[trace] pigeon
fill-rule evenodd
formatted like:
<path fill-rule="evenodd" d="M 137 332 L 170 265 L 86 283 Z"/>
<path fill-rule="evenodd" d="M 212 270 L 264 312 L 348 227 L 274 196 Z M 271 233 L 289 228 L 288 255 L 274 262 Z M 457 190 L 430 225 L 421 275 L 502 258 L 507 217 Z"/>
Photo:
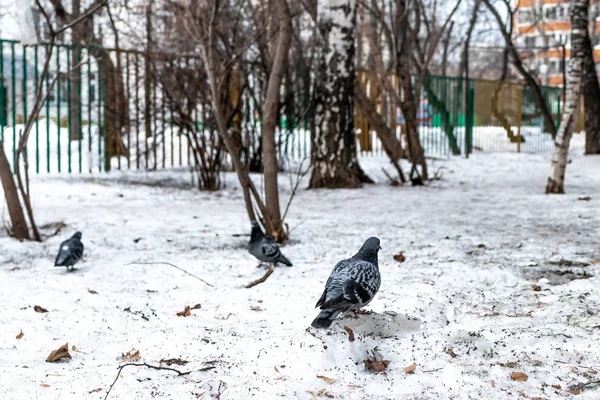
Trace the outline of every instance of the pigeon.
<path fill-rule="evenodd" d="M 248 247 L 248 251 L 261 262 L 259 266 L 264 263 L 273 264 L 281 263 L 291 267 L 293 265 L 281 252 L 277 243 L 270 237 L 265 235 L 262 231 L 260 226 L 257 221 L 251 221 L 252 229 L 250 241 Z"/>
<path fill-rule="evenodd" d="M 381 280 L 378 264 L 378 252 L 381 248 L 379 238 L 371 237 L 365 241 L 358 253 L 349 259 L 341 261 L 336 265 L 326 283 L 324 291 L 315 307 L 322 309 L 316 319 L 312 322 L 311 326 L 317 328 L 328 328 L 340 313 L 351 310 L 356 310 L 365 306 L 374 298 L 380 286 Z"/>
<path fill-rule="evenodd" d="M 82 233 L 78 231 L 72 237 L 65 241 L 61 243 L 58 255 L 55 262 L 55 266 L 65 266 L 69 270 L 73 269 L 73 267 L 81 258 L 83 254 L 84 250 L 84 246 L 81 241 Z"/>

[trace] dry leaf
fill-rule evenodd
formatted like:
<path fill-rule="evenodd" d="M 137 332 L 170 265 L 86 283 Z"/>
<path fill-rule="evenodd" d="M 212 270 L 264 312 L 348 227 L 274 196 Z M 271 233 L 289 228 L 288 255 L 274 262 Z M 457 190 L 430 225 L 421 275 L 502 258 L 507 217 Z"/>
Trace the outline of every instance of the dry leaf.
<path fill-rule="evenodd" d="M 38 305 L 35 305 L 34 307 L 34 311 L 40 313 L 47 313 L 48 311 L 48 310 Z"/>
<path fill-rule="evenodd" d="M 404 256 L 402 251 L 392 257 L 397 261 L 397 262 L 402 263 L 405 261 L 405 256 Z"/>
<path fill-rule="evenodd" d="M 261 307 L 257 306 L 251 306 L 251 310 L 259 312 L 264 310 Z"/>
<path fill-rule="evenodd" d="M 191 315 L 190 308 L 191 307 L 186 305 L 184 309 L 185 310 L 181 312 L 177 312 L 176 316 L 181 316 L 186 317 Z"/>
<path fill-rule="evenodd" d="M 499 366 L 510 368 L 515 368 L 519 366 L 519 363 L 515 362 L 508 362 L 504 363 L 498 363 Z"/>
<path fill-rule="evenodd" d="M 391 361 L 385 360 L 381 360 L 369 359 L 363 361 L 367 367 L 377 372 L 381 372 L 386 370 L 390 362 Z"/>
<path fill-rule="evenodd" d="M 600 263 L 600 258 L 597 258 L 591 261 L 591 265 L 594 265 Z"/>
<path fill-rule="evenodd" d="M 541 291 L 541 286 L 540 286 L 536 284 L 532 284 L 531 286 L 533 291 L 537 292 Z"/>
<path fill-rule="evenodd" d="M 17 340 L 19 340 L 24 336 L 24 332 L 23 334 L 22 329 L 20 332 L 16 337 Z"/>
<path fill-rule="evenodd" d="M 225 316 L 220 318 L 222 319 L 220 320 L 228 320 L 231 315 L 233 315 L 233 313 L 229 313 Z"/>
<path fill-rule="evenodd" d="M 452 348 L 444 348 L 445 349 L 443 351 L 447 354 L 451 356 L 452 358 L 456 358 L 457 356 L 454 352 Z"/>
<path fill-rule="evenodd" d="M 68 347 L 68 343 L 66 343 L 58 349 L 51 352 L 49 356 L 47 357 L 46 362 L 55 362 L 61 359 L 66 358 L 70 359 L 72 358 L 70 354 L 69 353 Z"/>
<path fill-rule="evenodd" d="M 203 397 L 202 396 L 206 393 L 204 392 L 200 393 L 196 393 L 195 396 L 197 398 Z"/>
<path fill-rule="evenodd" d="M 183 366 L 190 362 L 186 361 L 188 360 L 183 360 L 178 358 L 176 359 L 162 359 L 159 361 L 159 365 L 166 364 L 167 366 L 176 365 Z"/>
<path fill-rule="evenodd" d="M 416 363 L 414 363 L 409 366 L 405 368 L 404 367 L 404 372 L 408 374 L 413 374 L 417 366 Z"/>
<path fill-rule="evenodd" d="M 496 381 L 492 380 L 490 382 L 491 387 L 494 388 L 495 386 L 495 382 Z"/>
<path fill-rule="evenodd" d="M 361 388 L 363 387 L 359 385 L 349 384 L 348 383 L 348 387 L 353 388 Z"/>
<path fill-rule="evenodd" d="M 91 294 L 98 294 L 98 292 L 92 289 L 88 289 L 88 292 Z"/>
<path fill-rule="evenodd" d="M 348 333 L 350 342 L 354 342 L 355 338 L 353 330 L 347 326 L 344 326 L 344 330 Z"/>
<path fill-rule="evenodd" d="M 95 393 L 99 392 L 103 390 L 102 388 L 98 388 L 94 389 L 88 392 L 88 394 Z"/>
<path fill-rule="evenodd" d="M 519 381 L 524 382 L 528 380 L 528 375 L 524 373 L 520 372 L 512 372 L 510 375 L 511 379 L 515 381 Z"/>
<path fill-rule="evenodd" d="M 134 362 L 139 360 L 140 358 L 140 351 L 132 348 L 130 351 L 121 355 L 121 360 L 123 361 L 130 362 Z"/>
<path fill-rule="evenodd" d="M 195 305 L 190 309 L 201 309 L 201 304 L 197 304 Z"/>
<path fill-rule="evenodd" d="M 275 372 L 279 373 L 279 369 L 275 366 L 274 368 Z"/>
<path fill-rule="evenodd" d="M 334 379 L 321 375 L 317 375 L 317 378 L 324 380 L 326 383 L 331 384 L 335 383 L 338 380 Z"/>
<path fill-rule="evenodd" d="M 48 384 L 41 384 L 40 386 L 45 388 L 49 388 L 51 386 Z"/>
<path fill-rule="evenodd" d="M 322 389 L 317 392 L 308 391 L 307 393 L 311 394 L 313 397 L 313 399 L 317 399 L 319 397 L 323 397 L 334 398 L 334 396 L 328 393 L 327 390 L 323 389 Z"/>
<path fill-rule="evenodd" d="M 559 390 L 562 389 L 561 385 L 552 385 L 552 387 Z"/>
<path fill-rule="evenodd" d="M 567 392 L 574 395 L 579 395 L 581 392 L 581 390 L 573 389 L 565 389 L 565 392 Z"/>

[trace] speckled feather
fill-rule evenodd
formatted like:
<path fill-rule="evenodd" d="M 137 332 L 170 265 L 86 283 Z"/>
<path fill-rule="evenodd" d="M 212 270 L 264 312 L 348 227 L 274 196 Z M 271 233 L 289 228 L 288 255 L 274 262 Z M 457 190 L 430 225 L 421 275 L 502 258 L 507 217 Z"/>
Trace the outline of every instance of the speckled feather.
<path fill-rule="evenodd" d="M 84 250 L 84 246 L 81 240 L 82 236 L 81 232 L 76 232 L 72 237 L 65 241 L 61 243 L 57 257 L 55 261 L 55 266 L 64 266 L 68 268 L 73 266 L 82 258 Z"/>
<path fill-rule="evenodd" d="M 288 266 L 294 265 L 282 254 L 278 245 L 272 238 L 264 234 L 259 224 L 254 220 L 252 223 L 252 229 L 251 238 L 248 247 L 248 252 L 262 262 L 272 264 L 282 263 Z"/>
<path fill-rule="evenodd" d="M 380 287 L 381 279 L 378 267 L 377 253 L 380 248 L 379 239 L 372 237 L 367 240 L 356 255 L 349 259 L 341 261 L 335 266 L 325 285 L 325 289 L 316 306 L 322 310 L 317 318 L 313 321 L 312 326 L 319 328 L 329 327 L 333 321 L 341 312 L 364 307 L 373 299 Z"/>

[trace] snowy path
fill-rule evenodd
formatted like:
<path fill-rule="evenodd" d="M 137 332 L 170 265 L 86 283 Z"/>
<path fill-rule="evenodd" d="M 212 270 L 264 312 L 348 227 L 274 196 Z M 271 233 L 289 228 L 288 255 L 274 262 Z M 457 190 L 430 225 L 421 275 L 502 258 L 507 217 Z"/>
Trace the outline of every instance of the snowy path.
<path fill-rule="evenodd" d="M 140 350 L 141 362 L 156 364 L 162 359 L 181 358 L 190 362 L 173 368 L 192 373 L 182 378 L 171 372 L 125 367 L 109 399 L 213 399 L 240 399 L 311 398 L 364 399 L 576 398 L 563 389 L 600 378 L 600 329 L 578 327 L 568 322 L 580 317 L 597 317 L 600 306 L 600 263 L 591 264 L 600 257 L 600 159 L 577 156 L 567 168 L 567 196 L 544 196 L 543 191 L 550 161 L 539 155 L 485 154 L 465 160 L 436 161 L 432 171 L 441 165 L 444 179 L 422 188 L 393 188 L 384 183 L 359 190 L 301 191 L 288 215 L 293 238 L 284 251 L 296 266 L 278 268 L 266 282 L 250 290 L 240 287 L 263 274 L 245 248 L 247 237 L 232 237 L 250 230 L 233 175 L 227 175 L 228 189 L 218 193 L 205 193 L 178 187 L 154 187 L 122 183 L 128 179 L 152 180 L 167 173 L 77 177 L 35 177 L 33 183 L 36 215 L 40 224 L 63 220 L 68 225 L 60 235 L 42 244 L 20 243 L 0 235 L 0 399 L 103 399 L 118 370 L 121 354 L 133 349 Z M 380 237 L 381 290 L 368 308 L 378 313 L 340 320 L 330 331 L 305 331 L 316 314 L 313 307 L 335 262 L 352 255 L 371 234 Z M 51 267 L 59 242 L 75 230 L 81 230 L 86 248 L 85 260 L 74 273 Z M 48 353 L 66 343 L 76 347 L 71 360 L 46 364 Z M 373 374 L 362 364 L 375 350 L 379 357 L 390 362 L 386 373 Z M 167 265 L 125 265 L 135 261 L 170 262 L 214 284 L 211 288 Z M 380 158 L 363 159 L 366 170 L 383 183 Z M 576 399 L 598 399 L 600 388 L 584 390 Z M 162 182 L 186 182 L 189 174 L 178 171 Z M 175 316 L 188 305 L 202 304 L 187 317 Z M 512 371 L 528 374 L 526 383 L 510 379 Z M 343 325 L 353 328 L 357 340 L 350 342 Z M 402 250 L 407 260 L 400 265 L 392 256 Z M 49 309 L 47 314 L 33 311 L 35 304 Z M 317 374 L 338 380 L 330 385 Z M 413 375 L 403 370 L 416 362 Z M 591 201 L 577 201 L 579 196 L 591 196 Z"/>

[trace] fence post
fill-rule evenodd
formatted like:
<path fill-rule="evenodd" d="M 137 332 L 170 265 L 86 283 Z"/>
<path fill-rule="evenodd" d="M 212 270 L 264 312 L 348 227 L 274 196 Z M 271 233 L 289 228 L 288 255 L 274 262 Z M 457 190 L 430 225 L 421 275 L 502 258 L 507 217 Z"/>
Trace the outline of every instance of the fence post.
<path fill-rule="evenodd" d="M 472 152 L 473 140 L 474 114 L 474 96 L 475 98 L 474 88 L 470 87 L 470 79 L 465 86 L 467 87 L 467 107 L 465 111 L 465 155 L 467 159 Z"/>

